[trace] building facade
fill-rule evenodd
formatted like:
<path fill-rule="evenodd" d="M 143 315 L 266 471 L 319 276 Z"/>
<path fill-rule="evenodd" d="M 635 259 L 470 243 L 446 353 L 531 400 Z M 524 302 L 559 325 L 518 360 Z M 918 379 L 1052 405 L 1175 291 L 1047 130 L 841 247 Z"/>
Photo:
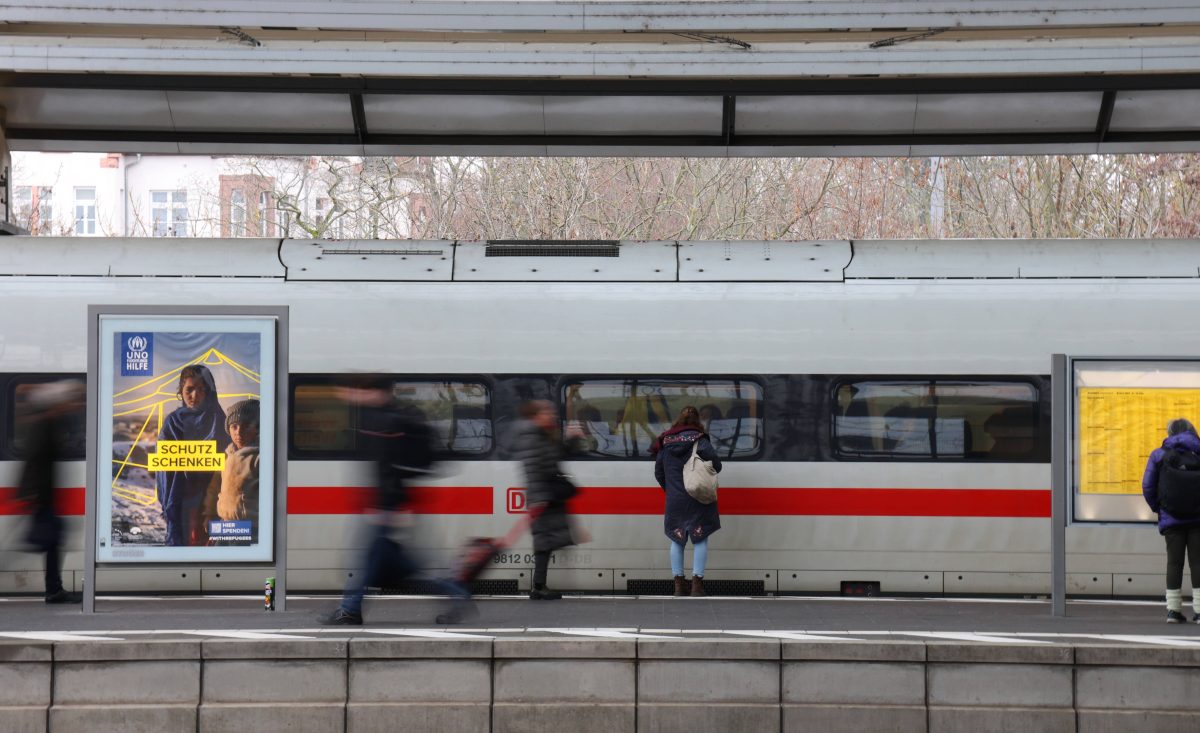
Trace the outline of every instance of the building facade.
<path fill-rule="evenodd" d="M 412 180 L 404 176 L 402 166 L 385 166 L 393 177 L 392 201 L 383 201 L 368 194 L 380 188 L 360 185 L 365 175 L 371 175 L 379 166 L 348 158 L 136 155 L 93 153 L 18 153 L 13 154 L 13 210 L 10 222 L 32 234 L 50 236 L 237 237 L 405 238 L 411 235 L 413 221 L 420 221 L 425 203 Z"/>

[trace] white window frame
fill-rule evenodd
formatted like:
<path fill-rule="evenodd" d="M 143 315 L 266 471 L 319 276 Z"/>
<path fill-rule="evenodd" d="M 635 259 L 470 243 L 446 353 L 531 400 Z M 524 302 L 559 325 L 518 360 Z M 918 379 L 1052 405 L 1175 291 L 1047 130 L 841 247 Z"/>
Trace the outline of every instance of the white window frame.
<path fill-rule="evenodd" d="M 247 218 L 247 203 L 244 189 L 236 188 L 230 192 L 230 202 L 229 231 L 231 237 L 248 237 Z"/>
<path fill-rule="evenodd" d="M 270 221 L 270 196 L 268 192 L 264 190 L 259 193 L 258 210 L 258 236 L 264 237 L 269 236 L 268 225 Z"/>
<path fill-rule="evenodd" d="M 150 227 L 152 236 L 159 237 L 188 237 L 188 202 L 186 189 L 172 189 L 170 190 L 154 190 L 150 192 L 150 202 L 151 218 Z M 163 195 L 163 201 L 154 201 L 157 195 Z M 157 216 L 162 211 L 162 217 Z M 182 217 L 178 216 L 182 211 Z"/>
<path fill-rule="evenodd" d="M 95 235 L 97 231 L 96 186 L 74 187 L 74 201 L 75 221 L 74 234 L 79 235 Z M 85 198 L 80 195 L 86 192 L 90 195 Z"/>

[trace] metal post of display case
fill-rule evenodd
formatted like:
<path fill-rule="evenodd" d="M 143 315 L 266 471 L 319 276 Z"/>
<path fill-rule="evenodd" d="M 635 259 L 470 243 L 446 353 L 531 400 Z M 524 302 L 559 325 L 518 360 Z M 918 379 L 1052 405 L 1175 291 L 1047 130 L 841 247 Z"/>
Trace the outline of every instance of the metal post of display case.
<path fill-rule="evenodd" d="M 1069 435 L 1069 398 L 1071 391 L 1069 361 L 1065 354 L 1053 354 L 1052 358 L 1051 377 L 1051 467 L 1052 471 L 1051 546 L 1052 616 L 1066 617 L 1066 529 L 1070 470 L 1068 445 Z"/>
<path fill-rule="evenodd" d="M 98 418 L 98 373 L 99 345 L 98 341 L 100 309 L 96 306 L 88 306 L 88 345 L 86 409 L 86 427 L 85 453 L 86 463 L 85 494 L 84 571 L 82 612 L 95 613 L 96 559 L 96 534 L 97 488 L 95 479 L 97 467 L 98 436 L 93 428 Z"/>

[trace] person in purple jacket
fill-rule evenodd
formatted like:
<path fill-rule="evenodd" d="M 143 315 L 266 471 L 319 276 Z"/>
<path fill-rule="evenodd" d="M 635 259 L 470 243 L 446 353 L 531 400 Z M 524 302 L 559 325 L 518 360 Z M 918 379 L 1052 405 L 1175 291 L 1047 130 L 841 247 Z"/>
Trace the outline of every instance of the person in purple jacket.
<path fill-rule="evenodd" d="M 1190 570 L 1193 593 L 1193 623 L 1200 623 L 1200 518 L 1183 519 L 1174 517 L 1161 507 L 1158 483 L 1161 465 L 1167 451 L 1180 451 L 1200 454 L 1200 438 L 1192 424 L 1186 419 L 1180 418 L 1171 421 L 1167 427 L 1168 437 L 1149 456 L 1142 482 L 1143 495 L 1151 510 L 1158 513 L 1158 529 L 1165 539 L 1167 554 L 1166 589 L 1167 623 L 1185 623 L 1187 619 L 1182 612 L 1181 590 L 1185 553 Z"/>

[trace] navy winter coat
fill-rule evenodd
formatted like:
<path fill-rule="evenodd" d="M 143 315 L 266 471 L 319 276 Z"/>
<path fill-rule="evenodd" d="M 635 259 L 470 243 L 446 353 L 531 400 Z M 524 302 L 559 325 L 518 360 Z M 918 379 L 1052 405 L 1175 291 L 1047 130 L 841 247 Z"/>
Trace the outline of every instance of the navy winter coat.
<path fill-rule="evenodd" d="M 1142 482 L 1143 495 L 1151 510 L 1158 513 L 1158 530 L 1162 533 L 1171 528 L 1200 526 L 1200 519 L 1177 519 L 1160 508 L 1157 487 L 1160 466 L 1166 450 L 1180 450 L 1200 453 L 1200 437 L 1194 434 L 1185 432 L 1166 438 L 1161 447 L 1154 450 L 1149 456 Z"/>
<path fill-rule="evenodd" d="M 694 428 L 682 426 L 665 431 L 651 448 L 656 455 L 655 476 L 666 495 L 664 518 L 664 530 L 667 537 L 677 544 L 685 545 L 689 537 L 694 542 L 703 540 L 721 528 L 717 502 L 704 504 L 693 499 L 686 491 L 683 480 L 683 467 L 690 458 L 694 442 L 699 441 L 698 453 L 702 459 L 712 462 L 715 469 L 719 472 L 723 466 L 706 434 Z"/>

